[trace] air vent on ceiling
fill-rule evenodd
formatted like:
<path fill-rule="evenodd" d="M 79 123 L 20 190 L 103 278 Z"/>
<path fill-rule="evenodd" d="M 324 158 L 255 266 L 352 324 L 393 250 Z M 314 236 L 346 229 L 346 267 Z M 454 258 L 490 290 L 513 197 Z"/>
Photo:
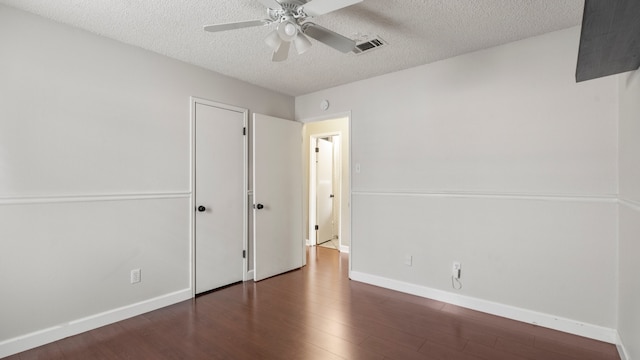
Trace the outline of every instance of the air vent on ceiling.
<path fill-rule="evenodd" d="M 358 55 L 386 46 L 388 44 L 378 36 L 375 37 L 369 38 L 362 41 L 357 41 L 356 46 L 354 53 Z"/>

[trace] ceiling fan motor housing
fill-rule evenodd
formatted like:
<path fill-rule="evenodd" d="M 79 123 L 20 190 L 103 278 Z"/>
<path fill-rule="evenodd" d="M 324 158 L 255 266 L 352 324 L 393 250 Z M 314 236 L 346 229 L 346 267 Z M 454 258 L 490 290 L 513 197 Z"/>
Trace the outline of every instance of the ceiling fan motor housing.
<path fill-rule="evenodd" d="M 304 3 L 297 1 L 288 1 L 280 3 L 280 8 L 276 9 L 268 8 L 267 11 L 269 18 L 274 22 L 281 22 L 290 21 L 294 23 L 299 24 L 303 21 L 309 16 L 304 12 Z"/>

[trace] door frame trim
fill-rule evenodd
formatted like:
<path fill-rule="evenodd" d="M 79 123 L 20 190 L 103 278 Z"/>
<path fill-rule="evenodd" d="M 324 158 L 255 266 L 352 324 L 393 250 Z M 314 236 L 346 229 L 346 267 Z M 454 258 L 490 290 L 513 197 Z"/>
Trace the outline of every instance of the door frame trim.
<path fill-rule="evenodd" d="M 195 194 L 196 196 L 195 175 L 196 168 L 195 159 L 195 145 L 196 128 L 195 124 L 196 108 L 196 104 L 200 104 L 237 112 L 243 114 L 243 125 L 248 132 L 248 127 L 249 109 L 239 107 L 192 96 L 190 98 L 190 145 L 190 187 L 189 191 L 190 195 L 189 222 L 190 222 L 189 235 L 189 248 L 190 266 L 189 281 L 192 297 L 195 297 L 196 291 L 195 236 Z M 243 141 L 243 226 L 243 250 L 249 252 L 248 243 L 248 167 L 249 163 L 248 154 L 248 133 L 245 134 Z M 248 261 L 248 253 L 243 260 L 243 281 L 249 280 Z"/>
<path fill-rule="evenodd" d="M 348 249 L 341 248 L 340 251 L 347 251 L 349 258 L 349 274 L 351 273 L 352 255 L 353 253 L 354 241 L 351 228 L 352 210 L 352 196 L 353 176 L 354 172 L 352 168 L 353 164 L 353 156 L 352 151 L 353 145 L 353 135 L 352 126 L 353 116 L 351 110 L 347 111 L 339 112 L 329 114 L 325 114 L 318 116 L 297 119 L 297 121 L 301 121 L 305 126 L 312 123 L 343 118 L 347 118 L 348 130 L 348 142 L 349 146 L 345 148 L 344 143 L 344 133 L 342 137 L 341 151 L 348 150 L 349 180 L 348 184 L 349 188 L 346 194 L 344 193 L 344 189 L 341 188 L 342 196 L 347 198 L 347 211 L 343 214 L 341 206 L 341 213 L 340 226 L 344 226 L 344 221 L 343 216 L 348 212 L 349 220 L 349 230 L 348 230 L 350 241 Z M 341 227 L 339 235 L 342 239 L 344 235 Z M 307 239 L 310 246 L 311 240 Z M 303 130 L 304 133 L 306 137 L 306 130 Z M 309 220 L 311 219 L 310 214 L 308 214 Z M 341 172 L 341 177 L 345 174 Z M 306 257 L 305 259 L 305 266 L 306 264 Z M 309 157 L 305 160 L 308 161 Z"/>

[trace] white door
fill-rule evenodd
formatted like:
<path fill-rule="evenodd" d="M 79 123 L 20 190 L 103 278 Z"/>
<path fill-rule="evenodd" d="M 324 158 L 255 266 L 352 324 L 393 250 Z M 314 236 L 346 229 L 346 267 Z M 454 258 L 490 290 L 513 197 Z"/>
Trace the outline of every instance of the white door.
<path fill-rule="evenodd" d="M 333 239 L 333 143 L 323 139 L 317 139 L 316 152 L 316 175 L 317 181 L 316 185 L 317 205 L 317 229 L 316 243 L 321 244 Z"/>
<path fill-rule="evenodd" d="M 196 207 L 195 224 L 195 281 L 196 293 L 200 293 L 243 280 L 243 252 L 245 244 L 246 200 L 246 144 L 244 132 L 247 115 L 246 110 L 195 102 L 195 203 Z"/>
<path fill-rule="evenodd" d="M 302 267 L 304 254 L 302 220 L 302 124 L 297 122 L 254 113 L 253 122 L 253 166 L 254 210 L 254 279 L 257 281 L 295 269 Z"/>

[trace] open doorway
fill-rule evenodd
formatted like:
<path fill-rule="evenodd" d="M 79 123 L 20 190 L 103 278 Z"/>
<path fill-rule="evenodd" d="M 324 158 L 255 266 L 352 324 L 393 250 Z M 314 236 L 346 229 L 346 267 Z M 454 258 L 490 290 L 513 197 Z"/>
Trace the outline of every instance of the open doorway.
<path fill-rule="evenodd" d="M 349 181 L 349 117 L 340 117 L 334 119 L 311 122 L 305 124 L 304 131 L 304 139 L 306 152 L 307 178 L 306 184 L 307 192 L 306 220 L 308 227 L 308 245 L 330 247 L 342 252 L 349 252 L 350 240 Z"/>

